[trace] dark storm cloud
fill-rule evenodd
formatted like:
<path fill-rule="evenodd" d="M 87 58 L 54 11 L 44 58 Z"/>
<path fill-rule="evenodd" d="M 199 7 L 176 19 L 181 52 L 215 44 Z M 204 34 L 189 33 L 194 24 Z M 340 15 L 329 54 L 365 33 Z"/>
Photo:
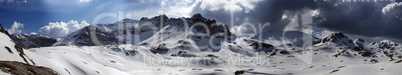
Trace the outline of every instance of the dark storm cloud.
<path fill-rule="evenodd" d="M 389 15 L 385 14 L 382 13 L 382 9 L 388 4 L 391 2 L 382 2 L 378 3 L 370 2 L 345 3 L 338 4 L 325 2 L 321 4 L 320 4 L 319 8 L 320 16 L 316 17 L 314 21 L 316 26 L 328 29 L 333 31 L 337 31 L 349 34 L 358 35 L 362 35 L 370 37 L 380 37 L 399 38 L 401 41 L 402 35 L 401 36 L 402 29 L 402 20 L 399 18 L 395 16 L 399 14 L 393 14 Z M 392 9 L 391 11 L 393 12 L 392 10 L 402 10 L 401 8 L 397 8 L 399 9 Z"/>
<path fill-rule="evenodd" d="M 290 18 L 299 12 L 307 9 L 320 11 L 319 12 L 318 16 L 314 16 L 313 25 L 317 27 L 324 28 L 332 31 L 341 32 L 348 34 L 372 37 L 381 37 L 394 38 L 402 40 L 402 11 L 402 3 L 391 5 L 393 6 L 389 5 L 388 9 L 383 10 L 388 4 L 393 3 L 389 1 L 377 2 L 372 1 L 370 2 L 366 1 L 356 2 L 343 2 L 339 0 L 329 1 L 315 0 L 266 0 L 261 2 L 255 3 L 255 8 L 251 10 L 247 13 L 243 12 L 247 10 L 244 9 L 238 12 L 234 12 L 235 20 L 235 25 L 238 25 L 245 22 L 243 21 L 247 18 L 249 22 L 256 25 L 260 23 L 271 23 L 270 29 L 281 29 L 289 23 L 289 19 L 282 19 L 282 15 L 286 15 Z M 214 11 L 209 10 L 205 10 L 199 9 L 200 5 L 197 5 L 190 14 L 201 13 L 205 17 L 217 20 L 226 24 L 230 24 L 231 19 L 229 11 L 222 10 Z"/>
<path fill-rule="evenodd" d="M 252 21 L 254 21 L 253 23 L 263 22 L 267 22 L 271 23 L 271 27 L 269 28 L 280 29 L 281 29 L 290 22 L 289 19 L 282 19 L 282 17 L 284 14 L 290 17 L 295 15 L 298 11 L 301 11 L 307 9 L 315 9 L 316 7 L 316 5 L 314 1 L 312 0 L 269 0 L 265 2 L 257 4 L 257 6 L 255 10 L 249 14 L 253 19 Z"/>
<path fill-rule="evenodd" d="M 266 23 L 270 23 L 271 26 L 268 28 L 273 29 L 283 29 L 284 26 L 290 22 L 290 20 L 288 19 L 282 19 L 282 16 L 285 14 L 289 16 L 292 16 L 296 14 L 296 12 L 301 10 L 308 9 L 315 9 L 316 5 L 314 1 L 312 0 L 265 0 L 254 4 L 255 8 L 250 10 L 244 9 L 243 10 L 238 12 L 234 12 L 235 24 L 236 25 L 243 24 L 247 17 L 247 21 L 251 23 L 256 25 L 260 23 L 262 24 Z M 200 4 L 198 4 L 193 10 L 190 14 L 200 13 L 205 17 L 213 19 L 217 19 L 217 20 L 226 24 L 231 24 L 231 15 L 230 11 L 220 10 L 215 11 L 207 10 L 203 10 L 200 8 Z M 240 7 L 245 8 L 245 5 Z M 247 14 L 246 11 L 250 11 Z"/>

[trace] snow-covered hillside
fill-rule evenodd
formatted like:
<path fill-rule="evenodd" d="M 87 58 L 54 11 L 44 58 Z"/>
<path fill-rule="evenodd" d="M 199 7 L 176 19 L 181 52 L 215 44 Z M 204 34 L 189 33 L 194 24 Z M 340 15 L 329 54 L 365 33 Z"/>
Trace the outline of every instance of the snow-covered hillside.
<path fill-rule="evenodd" d="M 314 50 L 308 51 L 303 50 L 303 48 L 285 49 L 280 49 L 271 47 L 268 45 L 255 49 L 253 44 L 262 42 L 261 41 L 245 38 L 239 38 L 230 42 L 222 42 L 221 47 L 218 51 L 206 51 L 198 50 L 199 46 L 193 45 L 196 41 L 180 41 L 180 39 L 167 39 L 171 41 L 178 41 L 173 43 L 168 43 L 164 45 L 156 45 L 154 49 L 151 44 L 146 46 L 124 45 L 85 46 L 61 46 L 51 47 L 33 48 L 26 50 L 33 53 L 26 54 L 29 56 L 39 65 L 49 67 L 55 70 L 61 74 L 70 74 L 74 75 L 79 74 L 95 74 L 100 75 L 117 74 L 124 75 L 149 74 L 153 75 L 170 74 L 194 74 L 198 75 L 207 74 L 215 74 L 232 75 L 236 73 L 269 75 L 270 74 L 310 74 L 308 75 L 336 74 L 399 74 L 398 68 L 401 67 L 400 62 L 401 59 L 396 57 L 392 60 L 382 52 L 378 52 L 375 50 L 362 49 L 364 50 L 356 50 L 352 48 L 344 48 L 344 46 L 338 46 L 330 44 L 315 45 Z M 312 63 L 310 64 L 300 59 L 300 55 L 307 54 L 312 53 Z M 177 47 L 177 45 L 183 45 L 183 47 Z M 259 51 L 256 49 L 264 49 L 263 51 Z"/>
<path fill-rule="evenodd" d="M 3 28 L 0 24 L 0 47 L 3 47 L 1 48 L 0 49 L 0 74 L 5 74 L 5 75 L 9 74 L 20 75 L 31 75 L 44 74 L 48 74 L 52 75 L 57 74 L 56 72 L 51 69 L 44 67 L 36 66 L 35 61 L 34 63 L 33 59 L 26 55 L 26 53 L 30 53 L 23 50 L 23 48 L 15 44 L 11 38 L 10 37 L 9 33 L 3 29 Z"/>
<path fill-rule="evenodd" d="M 15 44 L 11 38 L 8 36 L 10 36 L 8 32 L 3 30 L 3 28 L 0 29 L 1 31 L 0 36 L 1 40 L 0 38 L 1 43 L 0 46 L 2 47 L 0 51 L 1 51 L 0 57 L 2 57 L 1 60 L 9 61 L 13 61 L 24 62 L 27 64 L 33 64 L 32 60 L 31 62 L 29 58 L 30 57 L 27 57 L 24 53 L 23 49 L 19 46 Z"/>

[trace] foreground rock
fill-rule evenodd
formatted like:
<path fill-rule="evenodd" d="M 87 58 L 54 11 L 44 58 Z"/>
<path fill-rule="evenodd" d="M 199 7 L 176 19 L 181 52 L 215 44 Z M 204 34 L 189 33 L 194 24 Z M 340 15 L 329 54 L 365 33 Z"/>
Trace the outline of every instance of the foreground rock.
<path fill-rule="evenodd" d="M 15 75 L 59 75 L 59 74 L 51 69 L 44 67 L 39 66 L 35 66 L 19 62 L 13 61 L 0 61 L 0 69 L 1 71 Z"/>

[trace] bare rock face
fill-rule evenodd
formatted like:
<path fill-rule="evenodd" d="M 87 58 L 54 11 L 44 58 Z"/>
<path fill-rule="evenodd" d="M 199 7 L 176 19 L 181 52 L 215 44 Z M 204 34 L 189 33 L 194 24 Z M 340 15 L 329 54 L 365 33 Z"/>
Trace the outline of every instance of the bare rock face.
<path fill-rule="evenodd" d="M 235 75 L 241 75 L 246 71 L 242 70 L 238 70 L 240 71 L 235 71 Z"/>
<path fill-rule="evenodd" d="M 168 52 L 169 50 L 166 46 L 166 44 L 160 44 L 159 46 L 150 50 L 152 53 L 157 54 L 157 53 L 160 54 L 164 54 Z"/>
<path fill-rule="evenodd" d="M 0 61 L 0 69 L 1 71 L 15 75 L 60 75 L 55 71 L 54 71 L 51 69 L 44 67 L 39 66 L 35 66 L 19 62 L 13 61 Z"/>
<path fill-rule="evenodd" d="M 198 31 L 206 33 L 208 31 L 210 35 L 212 35 L 218 38 L 224 38 L 224 36 L 230 36 L 227 38 L 234 36 L 229 30 L 228 26 L 226 25 L 218 25 L 216 21 L 216 20 L 207 19 L 205 18 L 200 14 L 197 14 L 193 15 L 190 19 L 190 25 L 198 25 L 193 27 Z M 203 26 L 198 24 L 205 24 L 206 28 Z M 219 34 L 223 34 L 224 35 L 219 35 Z"/>
<path fill-rule="evenodd" d="M 374 53 L 375 55 L 375 53 L 368 51 L 364 51 L 366 52 L 362 52 L 358 53 L 362 55 L 361 56 L 365 57 L 369 57 L 373 55 Z"/>
<path fill-rule="evenodd" d="M 256 48 L 257 52 L 263 51 L 266 52 L 271 52 L 274 48 L 274 46 L 273 45 L 262 42 L 255 42 L 251 44 L 248 46 L 252 46 L 255 50 Z"/>
<path fill-rule="evenodd" d="M 364 47 L 363 46 L 365 42 L 363 39 L 357 38 L 359 39 L 355 39 L 354 42 L 355 45 L 360 47 Z"/>
<path fill-rule="evenodd" d="M 337 32 L 338 33 L 333 33 L 330 35 L 324 38 L 318 40 L 316 44 L 323 43 L 328 43 L 326 44 L 331 43 L 332 43 L 339 46 L 348 46 L 352 47 L 355 46 L 352 40 L 351 40 L 345 35 L 343 33 Z"/>
<path fill-rule="evenodd" d="M 175 56 L 184 57 L 196 57 L 196 55 L 188 53 L 189 52 L 184 51 L 180 51 L 174 54 L 171 54 L 171 56 Z"/>
<path fill-rule="evenodd" d="M 383 49 L 385 49 L 396 50 L 394 49 L 400 45 L 397 43 L 395 43 L 389 40 L 385 40 L 378 42 L 377 46 L 378 44 L 378 48 Z"/>
<path fill-rule="evenodd" d="M 350 50 L 357 51 L 362 51 L 363 49 L 363 47 L 361 46 L 356 46 L 354 47 Z"/>
<path fill-rule="evenodd" d="M 5 34 L 10 37 L 10 34 L 5 30 L 4 29 L 0 23 L 0 32 Z"/>

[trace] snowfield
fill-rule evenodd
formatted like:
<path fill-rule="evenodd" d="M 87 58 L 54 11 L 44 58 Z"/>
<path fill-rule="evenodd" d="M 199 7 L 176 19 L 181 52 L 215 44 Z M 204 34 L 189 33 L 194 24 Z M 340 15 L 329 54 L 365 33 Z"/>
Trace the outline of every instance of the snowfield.
<path fill-rule="evenodd" d="M 123 45 L 116 46 L 114 45 L 109 46 L 67 46 L 47 47 L 27 49 L 26 53 L 37 65 L 51 68 L 63 75 L 68 74 L 76 75 L 83 74 L 89 74 L 91 75 L 96 74 L 108 75 L 113 74 L 126 75 L 149 74 L 154 75 L 185 74 L 217 74 L 232 75 L 237 71 L 244 70 L 246 74 L 259 74 L 263 75 L 272 74 L 303 74 L 312 75 L 333 74 L 337 75 L 339 74 L 376 75 L 380 74 L 395 75 L 400 73 L 399 69 L 401 69 L 402 65 L 397 61 L 389 61 L 387 57 L 381 56 L 374 58 L 361 56 L 356 52 L 350 52 L 355 53 L 358 55 L 348 55 L 346 54 L 335 57 L 334 55 L 342 50 L 337 47 L 325 46 L 316 51 L 306 51 L 309 52 L 314 52 L 312 64 L 309 64 L 298 58 L 299 53 L 307 53 L 305 52 L 297 52 L 300 50 L 289 51 L 289 54 L 277 52 L 276 56 L 271 54 L 275 52 L 262 53 L 258 53 L 253 56 L 246 55 L 240 52 L 238 53 L 225 49 L 218 52 L 206 52 L 192 53 L 195 56 L 188 55 L 188 57 L 184 56 L 173 56 L 169 53 L 164 54 L 155 54 L 149 51 L 151 49 L 143 46 Z M 175 53 L 178 51 L 171 51 L 171 53 Z M 376 58 L 377 62 L 371 60 Z M 191 54 L 189 53 L 183 53 L 186 54 Z"/>

